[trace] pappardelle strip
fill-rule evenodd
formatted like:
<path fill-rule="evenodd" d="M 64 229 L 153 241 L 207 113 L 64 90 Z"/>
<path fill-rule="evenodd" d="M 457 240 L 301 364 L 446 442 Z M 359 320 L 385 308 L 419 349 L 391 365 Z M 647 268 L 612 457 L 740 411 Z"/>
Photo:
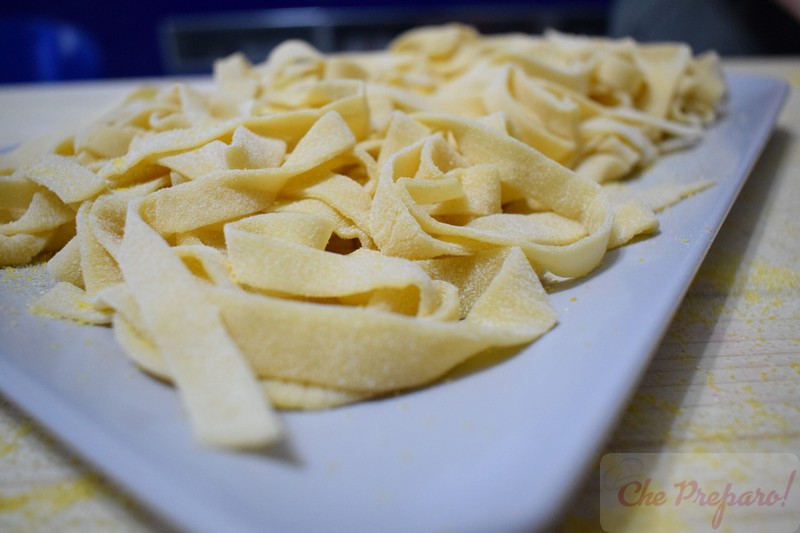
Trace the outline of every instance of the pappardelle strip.
<path fill-rule="evenodd" d="M 580 277 L 594 270 L 608 249 L 657 229 L 656 211 L 708 184 L 678 186 L 640 197 L 604 185 L 650 163 L 663 152 L 692 145 L 715 118 L 726 89 L 714 55 L 696 57 L 683 45 L 651 45 L 559 34 L 482 36 L 469 27 L 451 25 L 410 30 L 381 52 L 324 55 L 298 40 L 284 43 L 258 66 L 236 54 L 217 63 L 214 88 L 203 92 L 187 85 L 141 88 L 89 126 L 65 138 L 30 144 L 0 158 L 0 264 L 24 265 L 47 253 L 55 287 L 33 305 L 38 312 L 95 324 L 110 324 L 120 345 L 141 368 L 176 385 L 198 440 L 223 447 L 258 447 L 282 437 L 282 427 L 274 408 L 319 409 L 428 385 L 481 351 L 529 344 L 555 326 L 557 319 L 540 280 L 543 276 Z"/>

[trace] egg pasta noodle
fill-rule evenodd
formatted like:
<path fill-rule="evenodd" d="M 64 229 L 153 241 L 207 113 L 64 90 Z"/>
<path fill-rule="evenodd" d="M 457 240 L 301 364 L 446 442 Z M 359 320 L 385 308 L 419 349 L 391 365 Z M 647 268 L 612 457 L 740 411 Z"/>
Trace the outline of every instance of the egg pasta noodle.
<path fill-rule="evenodd" d="M 68 135 L 31 142 L 0 158 L 0 264 L 21 266 L 46 257 L 55 285 L 32 305 L 36 312 L 111 327 L 120 346 L 144 370 L 176 385 L 196 437 L 204 444 L 227 447 L 260 447 L 284 435 L 277 409 L 320 409 L 425 386 L 482 351 L 528 345 L 556 325 L 557 319 L 541 281 L 546 277 L 575 278 L 593 272 L 609 249 L 658 230 L 656 212 L 708 184 L 677 185 L 642 197 L 615 184 L 668 151 L 692 146 L 715 119 L 726 91 L 716 55 L 693 56 L 688 46 L 563 35 L 482 35 L 469 27 L 454 24 L 410 30 L 381 51 L 324 55 L 300 40 L 283 43 L 261 64 L 252 64 L 239 53 L 217 62 L 211 89 L 178 84 L 140 88 L 102 116 Z"/>

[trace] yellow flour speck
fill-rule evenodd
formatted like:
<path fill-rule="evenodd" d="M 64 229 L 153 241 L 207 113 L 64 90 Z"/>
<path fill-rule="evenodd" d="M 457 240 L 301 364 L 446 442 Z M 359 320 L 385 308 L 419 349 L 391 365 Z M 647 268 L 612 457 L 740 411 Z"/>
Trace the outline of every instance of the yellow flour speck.
<path fill-rule="evenodd" d="M 30 504 L 35 504 L 42 513 L 58 513 L 76 504 L 81 501 L 93 498 L 101 491 L 102 482 L 96 475 L 87 474 L 70 481 L 60 482 L 36 488 L 19 494 L 8 496 L 4 495 L 0 496 L 0 513 L 18 510 Z"/>

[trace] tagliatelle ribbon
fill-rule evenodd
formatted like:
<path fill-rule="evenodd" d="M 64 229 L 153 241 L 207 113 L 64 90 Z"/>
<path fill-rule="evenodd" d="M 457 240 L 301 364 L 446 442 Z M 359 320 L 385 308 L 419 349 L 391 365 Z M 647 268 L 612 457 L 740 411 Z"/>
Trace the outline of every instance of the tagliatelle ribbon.
<path fill-rule="evenodd" d="M 36 312 L 96 324 L 110 324 L 120 345 L 142 369 L 176 385 L 198 440 L 216 447 L 254 447 L 279 439 L 284 429 L 273 408 L 320 409 L 427 385 L 482 351 L 529 344 L 555 326 L 557 319 L 539 279 L 547 275 L 575 278 L 592 272 L 611 248 L 658 229 L 655 212 L 707 185 L 686 183 L 639 194 L 607 185 L 656 159 L 663 151 L 690 146 L 713 118 L 724 89 L 714 56 L 692 57 L 684 47 L 557 35 L 483 37 L 469 27 L 451 25 L 411 30 L 382 52 L 324 55 L 298 40 L 280 45 L 263 64 L 252 65 L 239 54 L 216 63 L 216 87 L 204 92 L 182 84 L 137 90 L 98 121 L 69 136 L 27 145 L 0 158 L 0 264 L 23 265 L 47 252 L 55 286 L 32 306 Z"/>
<path fill-rule="evenodd" d="M 232 446 L 255 446 L 274 439 L 281 433 L 280 425 L 271 410 L 250 367 L 223 323 L 220 309 L 203 296 L 203 291 L 197 287 L 199 283 L 162 238 L 140 218 L 138 211 L 140 202 L 133 202 L 129 207 L 124 236 L 119 252 L 119 264 L 125 281 L 138 307 L 142 321 L 138 324 L 161 355 L 170 377 L 177 385 L 198 438 L 207 443 Z M 178 307 L 167 302 L 182 302 Z"/>

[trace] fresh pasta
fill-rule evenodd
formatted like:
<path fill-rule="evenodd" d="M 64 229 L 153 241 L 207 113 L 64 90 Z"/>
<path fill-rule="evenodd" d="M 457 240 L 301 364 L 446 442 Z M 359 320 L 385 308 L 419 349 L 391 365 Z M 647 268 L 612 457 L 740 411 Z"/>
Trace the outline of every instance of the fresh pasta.
<path fill-rule="evenodd" d="M 668 151 L 693 145 L 717 115 L 726 90 L 715 55 L 695 56 L 681 44 L 650 44 L 559 34 L 485 36 L 466 26 L 455 24 L 409 30 L 383 51 L 324 55 L 300 40 L 279 45 L 262 64 L 253 64 L 237 53 L 216 63 L 213 88 L 202 90 L 186 84 L 140 88 L 91 124 L 60 139 L 29 143 L 0 159 L 0 263 L 16 267 L 46 257 L 55 286 L 32 305 L 36 312 L 110 327 L 123 350 L 145 371 L 175 384 L 199 442 L 226 447 L 259 447 L 282 437 L 283 429 L 276 409 L 321 409 L 427 385 L 482 351 L 529 344 L 555 326 L 558 321 L 541 280 L 547 276 L 575 278 L 591 273 L 609 249 L 658 229 L 655 212 L 709 184 L 674 186 L 640 197 L 613 185 Z"/>

